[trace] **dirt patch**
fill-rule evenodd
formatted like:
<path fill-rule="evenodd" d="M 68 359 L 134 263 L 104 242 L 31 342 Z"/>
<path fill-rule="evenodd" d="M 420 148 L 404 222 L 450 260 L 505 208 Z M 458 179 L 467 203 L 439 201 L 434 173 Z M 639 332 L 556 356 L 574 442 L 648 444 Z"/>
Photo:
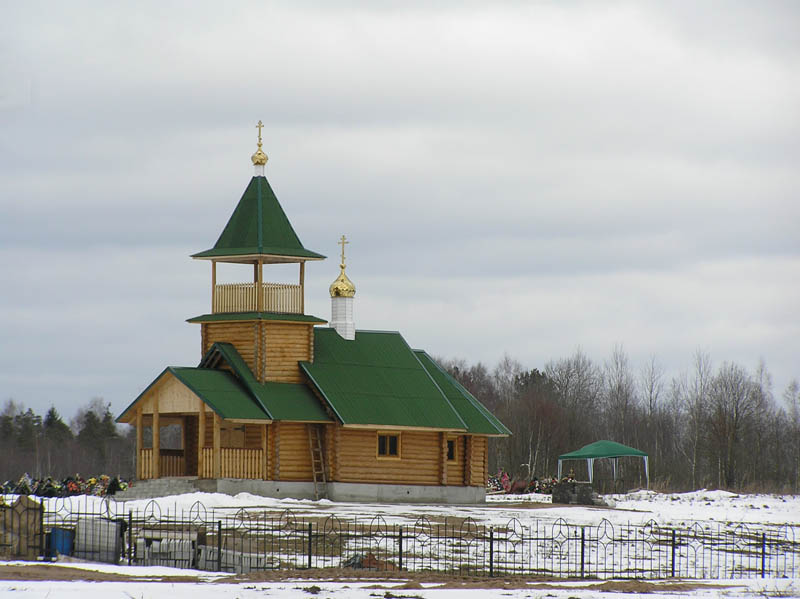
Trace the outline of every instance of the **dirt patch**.
<path fill-rule="evenodd" d="M 681 582 L 657 583 L 635 580 L 627 581 L 608 581 L 583 588 L 609 592 L 636 593 L 669 592 L 684 593 L 700 589 L 725 589 L 732 588 L 736 585 L 721 585 L 705 583 L 695 583 L 697 582 L 685 583 Z"/>
<path fill-rule="evenodd" d="M 576 589 L 564 581 L 544 578 L 516 577 L 493 578 L 461 577 L 430 572 L 417 573 L 399 572 L 386 573 L 345 569 L 286 570 L 253 572 L 246 575 L 226 576 L 212 581 L 194 576 L 168 576 L 128 575 L 66 567 L 55 564 L 0 565 L 0 580 L 29 581 L 49 580 L 60 581 L 124 582 L 129 581 L 146 582 L 150 581 L 178 583 L 185 582 L 208 582 L 212 584 L 223 584 L 243 582 L 277 582 L 289 580 L 344 583 L 357 581 L 374 583 L 364 588 L 388 591 L 429 589 L 473 589 L 510 590 L 529 589 L 533 590 Z M 736 586 L 697 582 L 651 582 L 630 580 L 626 581 L 607 581 L 580 587 L 581 589 L 611 592 L 646 594 L 656 592 L 688 593 L 700 589 L 728 589 Z M 316 594 L 318 586 L 303 587 L 310 594 Z"/>
<path fill-rule="evenodd" d="M 29 565 L 18 565 L 0 566 L 0 580 L 19 580 L 36 581 L 41 580 L 64 581 L 90 581 L 95 582 L 114 581 L 118 582 L 141 581 L 149 581 L 156 580 L 162 582 L 202 582 L 201 578 L 190 576 L 168 576 L 162 577 L 127 575 L 74 568 L 55 565 L 33 564 Z"/>

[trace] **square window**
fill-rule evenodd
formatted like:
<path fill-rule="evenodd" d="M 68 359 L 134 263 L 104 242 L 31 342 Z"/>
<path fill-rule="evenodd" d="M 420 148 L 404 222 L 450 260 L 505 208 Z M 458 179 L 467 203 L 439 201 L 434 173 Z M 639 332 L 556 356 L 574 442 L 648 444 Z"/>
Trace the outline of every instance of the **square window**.
<path fill-rule="evenodd" d="M 377 453 L 378 457 L 399 457 L 399 435 L 393 434 L 378 434 L 378 451 Z"/>

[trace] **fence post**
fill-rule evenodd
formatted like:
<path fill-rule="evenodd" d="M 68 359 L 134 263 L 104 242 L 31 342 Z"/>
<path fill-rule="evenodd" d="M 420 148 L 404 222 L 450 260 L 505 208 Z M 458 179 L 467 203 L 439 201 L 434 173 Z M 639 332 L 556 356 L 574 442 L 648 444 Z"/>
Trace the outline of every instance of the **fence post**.
<path fill-rule="evenodd" d="M 221 521 L 218 521 L 217 530 L 217 570 L 218 572 L 222 571 L 221 565 L 222 561 L 222 536 L 221 538 L 222 530 L 222 525 Z"/>
<path fill-rule="evenodd" d="M 675 578 L 675 566 L 676 544 L 676 532 L 674 528 L 671 533 L 671 577 Z"/>
<path fill-rule="evenodd" d="M 313 523 L 309 522 L 308 527 L 308 536 L 307 559 L 307 565 L 308 569 L 312 569 L 312 524 Z"/>
<path fill-rule="evenodd" d="M 761 578 L 765 578 L 766 549 L 766 533 L 762 531 L 761 540 Z"/>
<path fill-rule="evenodd" d="M 490 527 L 490 532 L 489 545 L 490 543 L 489 552 L 489 576 L 492 577 L 494 576 L 494 532 L 493 527 Z"/>
<path fill-rule="evenodd" d="M 44 514 L 45 510 L 44 505 L 44 498 L 39 505 L 39 556 L 44 557 L 46 550 L 45 544 L 44 523 Z"/>
<path fill-rule="evenodd" d="M 403 527 L 401 524 L 399 527 L 398 542 L 399 546 L 398 563 L 398 569 L 401 570 L 403 569 Z"/>
<path fill-rule="evenodd" d="M 584 578 L 585 558 L 585 528 L 583 525 L 581 528 L 581 555 L 580 574 L 581 578 Z"/>
<path fill-rule="evenodd" d="M 132 566 L 132 560 L 134 551 L 132 521 L 132 510 L 129 510 L 128 519 L 128 566 Z"/>

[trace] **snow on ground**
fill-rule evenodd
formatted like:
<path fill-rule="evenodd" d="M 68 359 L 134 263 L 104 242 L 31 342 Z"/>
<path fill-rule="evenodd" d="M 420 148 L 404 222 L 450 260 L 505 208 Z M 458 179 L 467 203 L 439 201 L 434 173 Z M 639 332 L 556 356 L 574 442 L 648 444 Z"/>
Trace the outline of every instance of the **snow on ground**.
<path fill-rule="evenodd" d="M 603 496 L 609 507 L 551 505 L 545 495 L 488 495 L 486 505 L 472 506 L 408 504 L 374 504 L 288 499 L 275 499 L 244 493 L 233 496 L 217 493 L 190 493 L 166 497 L 119 502 L 90 496 L 45 499 L 47 510 L 66 514 L 70 512 L 107 512 L 111 515 L 126 515 L 129 510 L 154 510 L 162 515 L 188 516 L 192 511 L 204 510 L 210 517 L 212 510 L 232 513 L 240 509 L 264 511 L 277 518 L 288 509 L 297 518 L 307 517 L 318 518 L 333 515 L 343 519 L 367 521 L 380 516 L 387 524 L 413 524 L 418 518 L 425 517 L 432 521 L 447 518 L 471 518 L 480 524 L 502 526 L 515 517 L 525 526 L 537 520 L 547 523 L 562 518 L 572 525 L 595 525 L 605 518 L 615 525 L 644 524 L 653 519 L 661 526 L 673 525 L 679 527 L 698 521 L 800 526 L 800 496 L 756 494 L 736 494 L 723 491 L 698 491 L 687 493 L 660 493 L 642 490 L 626 494 Z M 13 501 L 13 496 L 7 496 L 6 501 Z"/>
<path fill-rule="evenodd" d="M 173 599 L 253 599 L 257 598 L 292 599 L 315 597 L 350 599 L 371 599 L 377 597 L 428 599 L 484 599 L 488 597 L 576 599 L 629 599 L 633 597 L 646 597 L 650 599 L 670 599 L 689 595 L 700 598 L 752 599 L 762 597 L 800 597 L 800 587 L 795 580 L 773 580 L 749 579 L 688 582 L 669 582 L 645 583 L 634 581 L 615 583 L 591 581 L 539 582 L 520 582 L 488 581 L 482 589 L 469 585 L 433 583 L 409 584 L 402 580 L 348 581 L 298 580 L 276 582 L 144 582 L 140 581 L 112 582 L 25 580 L 0 580 L 0 597 L 42 599 L 57 597 L 61 599 L 144 599 L 162 597 Z M 170 568 L 155 568 L 115 566 L 116 573 L 157 578 Z"/>

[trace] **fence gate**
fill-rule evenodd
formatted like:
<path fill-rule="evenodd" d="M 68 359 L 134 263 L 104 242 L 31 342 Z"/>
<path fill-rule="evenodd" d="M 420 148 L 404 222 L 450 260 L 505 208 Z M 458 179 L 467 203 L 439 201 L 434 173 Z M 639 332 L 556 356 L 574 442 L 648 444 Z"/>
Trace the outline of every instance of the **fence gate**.
<path fill-rule="evenodd" d="M 20 496 L 15 502 L 9 505 L 0 505 L 0 557 L 27 560 L 35 560 L 43 553 L 44 543 L 44 535 L 43 518 L 44 514 L 43 505 L 27 496 Z"/>

